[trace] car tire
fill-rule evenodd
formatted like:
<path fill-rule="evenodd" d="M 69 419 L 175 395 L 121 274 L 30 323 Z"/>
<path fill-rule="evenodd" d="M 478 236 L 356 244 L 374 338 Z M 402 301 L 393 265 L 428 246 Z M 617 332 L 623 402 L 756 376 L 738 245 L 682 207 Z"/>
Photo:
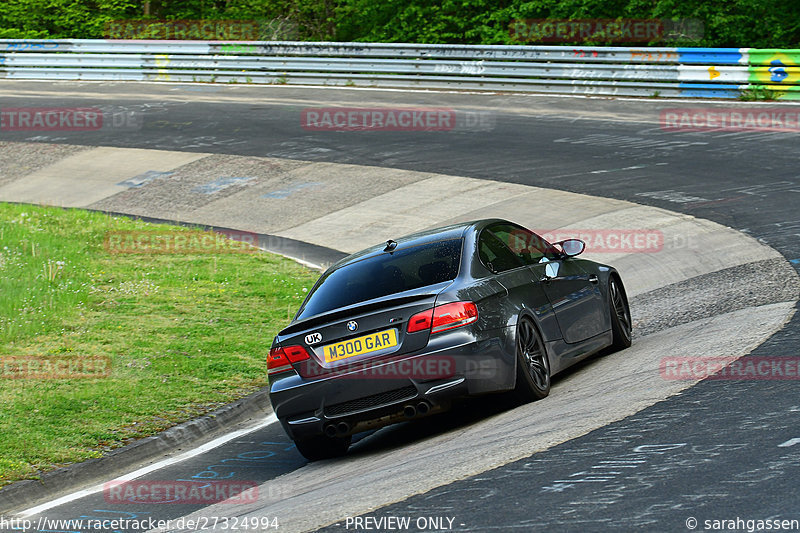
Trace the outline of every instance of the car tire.
<path fill-rule="evenodd" d="M 632 324 L 629 305 L 624 289 L 621 282 L 617 278 L 612 276 L 609 280 L 608 296 L 611 323 L 613 336 L 611 348 L 614 350 L 620 350 L 631 346 L 632 342 Z"/>
<path fill-rule="evenodd" d="M 550 364 L 544 343 L 533 321 L 528 318 L 521 318 L 517 326 L 516 343 L 517 369 L 514 396 L 519 400 L 526 403 L 544 398 L 550 393 L 551 379 Z"/>
<path fill-rule="evenodd" d="M 351 437 L 330 437 L 323 435 L 313 437 L 309 437 L 295 440 L 295 444 L 298 450 L 304 457 L 310 461 L 314 461 L 338 457 L 344 455 L 347 451 L 351 442 Z"/>

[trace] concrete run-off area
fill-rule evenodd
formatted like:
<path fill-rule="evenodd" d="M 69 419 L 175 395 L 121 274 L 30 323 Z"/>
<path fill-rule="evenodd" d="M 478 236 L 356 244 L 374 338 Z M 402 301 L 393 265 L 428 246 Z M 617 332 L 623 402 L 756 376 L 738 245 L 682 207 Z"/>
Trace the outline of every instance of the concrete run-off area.
<path fill-rule="evenodd" d="M 19 168 L 0 184 L 0 200 L 79 207 L 228 228 L 281 237 L 349 253 L 418 230 L 459 221 L 492 217 L 507 218 L 545 234 L 575 234 L 590 241 L 586 257 L 618 267 L 631 299 L 635 336 L 633 348 L 594 360 L 556 380 L 550 397 L 402 446 L 361 453 L 364 443 L 356 443 L 351 454 L 340 461 L 312 463 L 277 478 L 284 488 L 279 501 L 261 500 L 237 506 L 238 516 L 279 515 L 282 531 L 309 531 L 510 462 L 577 437 L 632 414 L 693 385 L 697 381 L 664 379 L 659 367 L 664 357 L 744 356 L 768 338 L 792 316 L 800 285 L 796 273 L 779 253 L 744 234 L 714 222 L 661 208 L 532 186 L 433 173 L 324 162 L 141 149 L 60 147 L 44 154 L 36 143 L 5 143 L 0 146 L 0 160 L 14 154 L 31 166 L 28 174 Z M 231 512 L 218 503 L 195 513 L 194 517 L 221 515 Z"/>

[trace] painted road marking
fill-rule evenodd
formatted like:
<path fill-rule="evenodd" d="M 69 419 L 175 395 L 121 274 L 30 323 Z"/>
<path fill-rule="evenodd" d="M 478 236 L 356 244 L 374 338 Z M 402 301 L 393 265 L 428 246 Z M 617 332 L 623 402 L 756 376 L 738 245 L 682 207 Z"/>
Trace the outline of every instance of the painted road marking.
<path fill-rule="evenodd" d="M 793 438 L 783 443 L 778 445 L 778 447 L 790 447 L 796 444 L 800 443 L 800 438 Z"/>
<path fill-rule="evenodd" d="M 295 184 L 290 186 L 285 189 L 273 191 L 262 195 L 262 198 L 269 198 L 284 199 L 290 196 L 295 192 L 308 188 L 316 188 L 322 185 L 322 183 L 316 182 L 309 182 L 307 183 L 301 183 Z"/>
<path fill-rule="evenodd" d="M 124 181 L 118 183 L 118 185 L 130 188 L 139 188 L 156 179 L 169 177 L 173 175 L 173 172 L 163 172 L 150 170 Z"/>
<path fill-rule="evenodd" d="M 246 184 L 256 179 L 255 177 L 223 177 L 206 184 L 195 187 L 192 191 L 204 194 L 213 194 L 234 186 Z"/>
<path fill-rule="evenodd" d="M 590 171 L 591 174 L 598 174 L 603 173 L 616 172 L 628 170 L 634 170 L 641 169 L 647 167 L 644 165 L 637 165 L 633 166 L 615 169 L 599 170 Z"/>
<path fill-rule="evenodd" d="M 191 458 L 213 449 L 242 436 L 264 428 L 279 421 L 273 412 L 262 422 L 254 426 L 226 434 L 203 445 L 175 457 L 169 458 L 126 474 L 109 481 L 110 482 L 129 481 L 140 477 L 152 472 Z M 81 498 L 102 491 L 106 484 L 105 482 L 83 490 L 78 491 L 46 503 L 27 509 L 17 514 L 23 518 L 40 513 L 52 508 Z"/>

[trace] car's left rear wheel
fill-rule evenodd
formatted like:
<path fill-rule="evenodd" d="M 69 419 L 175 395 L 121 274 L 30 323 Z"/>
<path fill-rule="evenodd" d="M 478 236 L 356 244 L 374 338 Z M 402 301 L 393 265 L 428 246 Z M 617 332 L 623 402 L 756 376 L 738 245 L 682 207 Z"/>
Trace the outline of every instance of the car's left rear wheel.
<path fill-rule="evenodd" d="M 524 318 L 519 321 L 517 331 L 517 373 L 514 394 L 520 401 L 527 402 L 542 399 L 549 394 L 551 383 L 550 364 L 543 341 L 533 322 L 528 318 Z"/>
<path fill-rule="evenodd" d="M 344 455 L 347 451 L 351 442 L 351 437 L 329 437 L 325 435 L 301 438 L 295 440 L 295 444 L 299 452 L 306 458 L 311 461 L 319 460 L 337 457 Z"/>

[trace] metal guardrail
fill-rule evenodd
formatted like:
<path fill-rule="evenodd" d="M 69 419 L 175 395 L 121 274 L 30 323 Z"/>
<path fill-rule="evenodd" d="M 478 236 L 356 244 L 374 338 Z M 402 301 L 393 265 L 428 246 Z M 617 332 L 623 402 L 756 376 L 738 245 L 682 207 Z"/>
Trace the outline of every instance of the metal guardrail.
<path fill-rule="evenodd" d="M 800 99 L 800 50 L 713 48 L 665 48 L 397 44 L 391 43 L 273 42 L 161 41 L 127 40 L 6 40 L 0 40 L 0 78 L 13 79 L 158 81 L 321 85 L 547 92 L 554 93 L 641 96 L 736 98 L 749 89 L 769 90 L 778 99 Z"/>

